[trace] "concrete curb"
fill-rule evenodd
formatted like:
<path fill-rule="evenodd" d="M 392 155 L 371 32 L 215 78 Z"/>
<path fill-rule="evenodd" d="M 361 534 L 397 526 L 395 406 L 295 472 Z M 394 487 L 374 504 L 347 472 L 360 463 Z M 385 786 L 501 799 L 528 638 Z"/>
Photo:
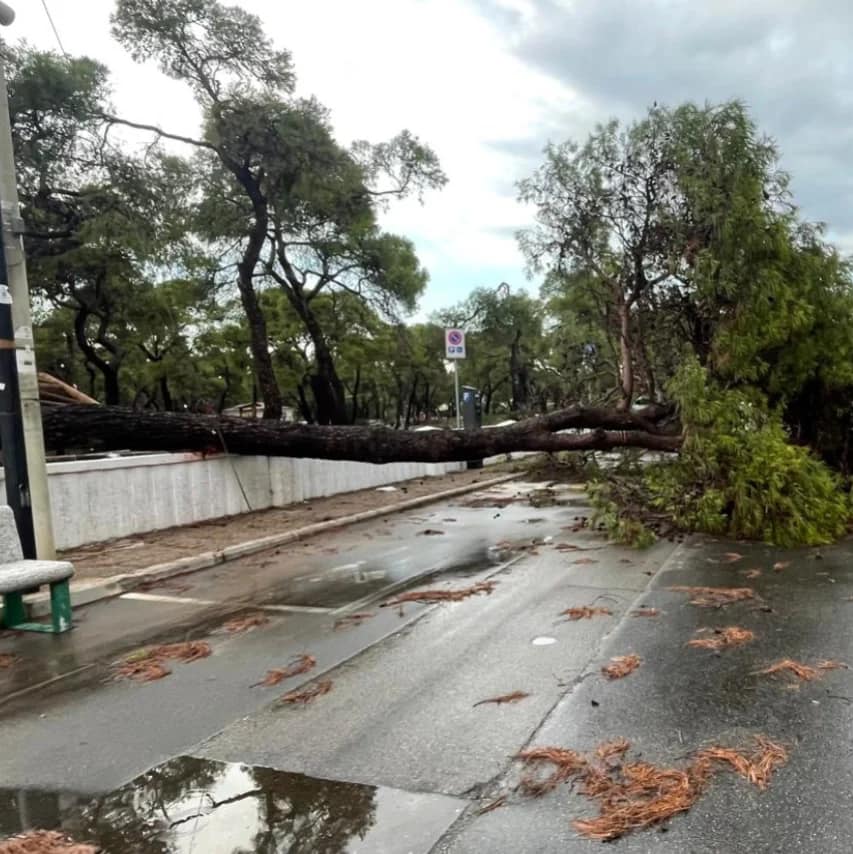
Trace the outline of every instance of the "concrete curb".
<path fill-rule="evenodd" d="M 301 540 L 329 530 L 396 513 L 471 492 L 482 490 L 519 478 L 524 474 L 519 472 L 406 500 L 393 505 L 373 509 L 306 526 L 290 531 L 234 544 L 217 551 L 212 551 L 155 565 L 136 573 L 116 575 L 91 584 L 83 583 L 75 589 L 72 581 L 71 598 L 75 607 L 114 597 L 131 590 L 146 582 L 159 581 L 208 569 L 227 562 L 271 548 Z M 50 613 L 49 596 L 40 594 L 29 603 L 31 617 L 45 616 Z"/>

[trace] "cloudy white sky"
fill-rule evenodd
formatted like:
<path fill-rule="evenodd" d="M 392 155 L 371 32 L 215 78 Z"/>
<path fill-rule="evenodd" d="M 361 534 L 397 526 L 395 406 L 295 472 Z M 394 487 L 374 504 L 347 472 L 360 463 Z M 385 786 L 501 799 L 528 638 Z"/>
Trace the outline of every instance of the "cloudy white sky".
<path fill-rule="evenodd" d="M 413 238 L 432 279 L 421 310 L 427 312 L 462 298 L 473 286 L 528 286 L 513 234 L 531 215 L 515 201 L 515 182 L 535 169 L 546 141 L 584 137 L 597 122 L 614 115 L 630 121 L 650 104 L 742 98 L 751 107 L 759 126 L 776 139 L 806 217 L 827 222 L 842 247 L 853 249 L 853 169 L 853 54 L 848 46 L 853 26 L 853 4 L 844 0 L 513 0 L 232 0 L 262 17 L 276 42 L 293 52 L 301 94 L 314 94 L 331 109 L 339 140 L 387 138 L 406 126 L 435 148 L 451 181 L 443 191 L 428 195 L 423 206 L 406 202 L 388 213 L 388 226 Z M 110 0 L 47 0 L 67 52 L 99 58 L 113 70 L 114 102 L 122 115 L 177 131 L 194 132 L 199 118 L 187 90 L 150 68 L 136 66 L 109 37 Z M 42 48 L 57 48 L 40 0 L 8 0 L 18 13 L 16 24 L 2 35 L 23 38 Z"/>

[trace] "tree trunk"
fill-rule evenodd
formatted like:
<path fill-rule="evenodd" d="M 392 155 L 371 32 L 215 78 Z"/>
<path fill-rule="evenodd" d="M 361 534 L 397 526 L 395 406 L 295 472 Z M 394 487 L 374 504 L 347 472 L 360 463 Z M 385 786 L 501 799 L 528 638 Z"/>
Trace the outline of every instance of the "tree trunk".
<path fill-rule="evenodd" d="M 343 425 L 349 423 L 344 386 L 337 373 L 332 355 L 320 326 L 310 307 L 304 304 L 300 312 L 312 341 L 317 372 L 312 378 L 312 385 L 317 405 L 317 423 Z"/>
<path fill-rule="evenodd" d="M 511 345 L 510 360 L 510 373 L 512 404 L 513 412 L 523 412 L 527 410 L 529 402 L 529 388 L 527 367 L 523 363 L 520 349 L 521 331 L 517 329 Z"/>
<path fill-rule="evenodd" d="M 630 410 L 633 401 L 634 387 L 633 355 L 631 341 L 630 316 L 630 306 L 624 299 L 620 299 L 618 306 L 618 314 L 620 326 L 619 344 L 620 354 L 620 373 L 621 399 L 619 407 L 624 410 Z"/>
<path fill-rule="evenodd" d="M 223 440 L 230 453 L 242 454 L 337 459 L 384 463 L 403 461 L 439 462 L 472 460 L 515 451 L 537 451 L 604 450 L 625 446 L 668 452 L 678 451 L 682 438 L 658 427 L 657 422 L 672 413 L 662 407 L 651 407 L 640 414 L 609 409 L 576 407 L 521 421 L 509 427 L 467 431 L 446 430 L 423 432 L 398 431 L 383 427 L 290 425 L 183 413 L 136 412 L 118 407 L 72 405 L 46 409 L 43 416 L 46 442 L 49 447 L 113 450 L 186 451 L 221 453 Z M 570 434 L 558 431 L 583 428 L 583 433 Z"/>
<path fill-rule="evenodd" d="M 174 404 L 168 382 L 168 376 L 162 375 L 159 381 L 160 391 L 163 403 L 164 410 L 169 411 L 174 411 Z"/>

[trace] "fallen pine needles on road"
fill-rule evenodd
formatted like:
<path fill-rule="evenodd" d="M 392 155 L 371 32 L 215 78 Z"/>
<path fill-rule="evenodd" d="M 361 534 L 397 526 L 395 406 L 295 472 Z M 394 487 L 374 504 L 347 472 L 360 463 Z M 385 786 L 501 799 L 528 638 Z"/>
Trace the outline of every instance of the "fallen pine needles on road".
<path fill-rule="evenodd" d="M 317 698 L 330 692 L 333 686 L 332 680 L 321 680 L 306 689 L 292 691 L 284 695 L 280 698 L 279 702 L 283 704 L 300 705 L 305 705 L 311 702 Z"/>
<path fill-rule="evenodd" d="M 256 687 L 260 686 L 267 687 L 271 687 L 276 685 L 285 680 L 294 676 L 306 673 L 313 669 L 316 665 L 316 660 L 313 656 L 306 654 L 302 654 L 296 658 L 294 662 L 284 668 L 269 670 L 262 681 L 251 686 Z"/>
<path fill-rule="evenodd" d="M 565 616 L 571 621 L 575 621 L 583 619 L 590 619 L 595 616 L 612 616 L 612 611 L 605 607 L 581 606 L 579 607 L 572 607 L 560 612 L 560 615 Z"/>
<path fill-rule="evenodd" d="M 654 618 L 659 616 L 659 610 L 655 608 L 640 608 L 632 611 L 631 614 L 632 617 Z"/>
<path fill-rule="evenodd" d="M 385 607 L 402 604 L 409 602 L 430 602 L 459 601 L 482 593 L 491 594 L 496 586 L 496 582 L 490 581 L 484 581 L 465 588 L 458 588 L 454 590 L 438 589 L 431 589 L 405 592 L 383 603 L 380 607 Z"/>
<path fill-rule="evenodd" d="M 255 613 L 239 618 L 234 618 L 226 622 L 223 627 L 229 634 L 243 633 L 257 627 L 265 625 L 269 623 L 269 617 L 261 613 Z"/>
<path fill-rule="evenodd" d="M 754 598 L 755 594 L 752 588 L 672 586 L 667 588 L 669 591 L 686 593 L 691 595 L 690 604 L 702 607 L 721 607 L 736 602 Z"/>
<path fill-rule="evenodd" d="M 619 739 L 599 745 L 595 751 L 587 755 L 556 747 L 536 748 L 522 752 L 516 757 L 526 765 L 537 767 L 549 762 L 555 770 L 545 778 L 528 775 L 521 779 L 519 787 L 526 795 L 541 796 L 572 779 L 579 783 L 577 792 L 598 804 L 599 815 L 593 818 L 576 820 L 571 823 L 580 836 L 602 841 L 613 840 L 631 831 L 658 824 L 690 809 L 704 792 L 715 775 L 726 765 L 760 789 L 766 789 L 774 771 L 788 760 L 786 749 L 763 736 L 755 736 L 755 748 L 749 753 L 716 746 L 699 751 L 684 769 L 659 767 L 647 762 L 625 762 L 630 745 L 626 739 Z"/>
<path fill-rule="evenodd" d="M 742 645 L 754 640 L 754 633 L 750 630 L 735 626 L 712 630 L 715 636 L 704 638 L 694 638 L 687 642 L 689 647 L 717 650 L 725 649 Z"/>
<path fill-rule="evenodd" d="M 520 691 L 517 691 L 507 694 L 483 700 L 472 705 L 476 708 L 481 705 L 490 704 L 500 705 L 514 703 L 518 702 L 530 696 L 528 693 Z"/>
<path fill-rule="evenodd" d="M 0 842 L 0 854 L 98 854 L 100 849 L 92 845 L 74 842 L 69 838 L 56 831 L 35 830 L 8 838 Z"/>
<path fill-rule="evenodd" d="M 553 765 L 554 769 L 550 775 L 544 779 L 530 775 L 523 777 L 519 785 L 525 793 L 535 796 L 540 796 L 555 789 L 562 783 L 574 777 L 587 767 L 586 760 L 576 751 L 553 747 L 546 747 L 527 750 L 517 754 L 516 758 L 520 760 L 526 765 L 539 766 L 546 763 Z"/>
<path fill-rule="evenodd" d="M 336 620 L 333 626 L 333 630 L 337 631 L 344 628 L 359 626 L 363 622 L 376 616 L 371 612 L 360 612 L 345 616 Z"/>
<path fill-rule="evenodd" d="M 208 657 L 212 651 L 210 645 L 203 641 L 190 641 L 177 643 L 160 645 L 141 650 L 127 657 L 116 669 L 116 677 L 145 682 L 157 680 L 169 675 L 171 671 L 163 662 L 167 660 L 178 660 L 187 663 L 199 660 Z"/>
<path fill-rule="evenodd" d="M 484 815 L 506 804 L 507 800 L 507 795 L 505 794 L 496 798 L 477 811 L 476 815 Z"/>
<path fill-rule="evenodd" d="M 641 659 L 636 653 L 623 656 L 612 657 L 609 663 L 601 668 L 602 673 L 608 678 L 612 680 L 623 678 L 636 670 L 641 665 Z"/>
<path fill-rule="evenodd" d="M 762 570 L 757 568 L 747 570 L 743 571 L 744 577 L 748 579 L 754 579 L 762 575 Z"/>
<path fill-rule="evenodd" d="M 757 671 L 757 675 L 776 675 L 782 673 L 787 673 L 802 681 L 813 681 L 821 678 L 824 672 L 829 670 L 846 669 L 847 665 L 837 661 L 821 661 L 815 667 L 790 659 L 783 659 L 762 670 Z"/>
<path fill-rule="evenodd" d="M 596 560 L 588 557 L 582 557 L 572 562 L 576 565 L 586 565 L 595 564 L 600 562 Z"/>
<path fill-rule="evenodd" d="M 694 762 L 700 766 L 704 763 L 718 763 L 729 764 L 738 774 L 761 790 L 765 790 L 768 786 L 775 770 L 787 761 L 788 753 L 785 747 L 774 742 L 763 736 L 755 736 L 755 749 L 749 754 L 729 748 L 715 746 L 703 749 L 697 753 Z"/>

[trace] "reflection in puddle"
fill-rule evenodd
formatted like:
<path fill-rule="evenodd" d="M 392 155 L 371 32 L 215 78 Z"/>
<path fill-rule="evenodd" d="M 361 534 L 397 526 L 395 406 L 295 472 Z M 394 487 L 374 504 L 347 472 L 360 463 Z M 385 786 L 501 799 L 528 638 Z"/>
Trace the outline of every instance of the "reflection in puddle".
<path fill-rule="evenodd" d="M 454 799 L 314 778 L 267 769 L 181 756 L 145 774 L 120 789 L 85 805 L 83 798 L 67 794 L 0 790 L 0 837 L 30 828 L 61 829 L 78 841 L 100 845 L 105 854 L 195 854 L 219 852 L 226 854 L 275 854 L 279 852 L 335 854 L 346 852 L 398 852 L 427 850 L 461 810 Z"/>
<path fill-rule="evenodd" d="M 400 582 L 410 576 L 412 585 L 436 581 L 443 575 L 457 575 L 463 577 L 484 571 L 496 562 L 494 556 L 485 543 L 479 543 L 467 553 L 458 554 L 433 564 L 433 571 L 421 572 L 406 559 L 398 559 L 385 565 L 371 565 L 364 561 L 335 568 L 322 574 L 291 578 L 257 600 L 259 604 L 322 607 L 339 607 L 381 591 L 389 585 Z"/>

